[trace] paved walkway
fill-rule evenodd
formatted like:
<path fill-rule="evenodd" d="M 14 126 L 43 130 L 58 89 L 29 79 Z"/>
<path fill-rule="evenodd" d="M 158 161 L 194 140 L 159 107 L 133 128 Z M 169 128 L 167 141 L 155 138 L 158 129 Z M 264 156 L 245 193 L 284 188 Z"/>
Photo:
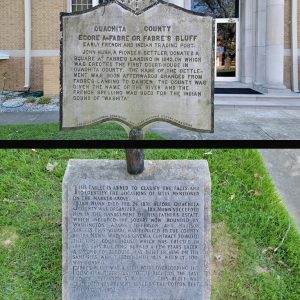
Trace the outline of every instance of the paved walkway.
<path fill-rule="evenodd" d="M 57 111 L 50 111 L 48 112 L 0 112 L 0 125 L 17 124 L 32 124 L 45 123 L 49 123 L 58 122 L 59 120 L 59 112 Z"/>
<path fill-rule="evenodd" d="M 152 126 L 151 131 L 156 132 L 170 139 L 181 140 L 300 140 L 300 110 L 267 108 L 235 108 L 217 107 L 215 110 L 215 131 L 213 134 L 209 133 L 199 133 L 181 129 L 165 123 L 159 123 Z"/>
<path fill-rule="evenodd" d="M 259 151 L 260 152 L 265 162 L 265 164 L 272 178 L 274 184 L 277 190 L 288 210 L 290 214 L 295 220 L 299 231 L 300 231 L 300 149 L 264 149 Z"/>

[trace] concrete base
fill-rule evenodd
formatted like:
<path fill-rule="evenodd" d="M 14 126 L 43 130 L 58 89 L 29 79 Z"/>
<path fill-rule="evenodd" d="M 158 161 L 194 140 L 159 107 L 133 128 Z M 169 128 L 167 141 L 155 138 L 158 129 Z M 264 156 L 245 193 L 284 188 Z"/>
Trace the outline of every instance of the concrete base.
<path fill-rule="evenodd" d="M 201 250 L 197 251 L 197 259 L 192 262 L 189 254 L 180 260 L 174 260 L 173 264 L 190 267 L 199 272 L 196 286 L 180 287 L 173 281 L 176 285 L 168 288 L 160 286 L 149 288 L 142 287 L 138 289 L 133 286 L 111 288 L 107 290 L 101 290 L 101 281 L 99 288 L 91 299 L 106 300 L 108 296 L 116 300 L 128 298 L 135 300 L 142 298 L 161 299 L 179 298 L 185 300 L 205 300 L 210 299 L 211 283 L 210 261 L 211 249 L 211 202 L 210 198 L 211 184 L 208 162 L 203 160 L 195 161 L 184 160 L 180 161 L 145 161 L 145 169 L 143 173 L 138 175 L 129 175 L 126 170 L 126 161 L 100 160 L 70 160 L 67 167 L 63 181 L 63 300 L 90 299 L 90 292 L 85 283 L 80 282 L 78 287 L 71 291 L 73 280 L 78 284 L 78 275 L 74 280 L 74 262 L 71 257 L 77 242 L 82 243 L 76 235 L 85 226 L 73 225 L 73 211 L 81 211 L 89 220 L 90 214 L 85 214 L 92 200 L 87 196 L 80 196 L 79 190 L 86 195 L 86 191 L 98 190 L 102 193 L 106 189 L 108 195 L 116 195 L 109 192 L 110 190 L 114 191 L 115 186 L 128 186 L 130 191 L 135 187 L 148 187 L 147 190 L 153 190 L 153 182 L 159 190 L 163 191 L 165 187 L 174 185 L 183 188 L 179 190 L 191 191 L 198 188 L 200 193 L 192 196 L 181 194 L 174 196 L 175 189 L 167 195 L 160 195 L 157 199 L 151 196 L 150 191 L 148 196 L 128 196 L 128 204 L 127 208 L 135 208 L 136 214 L 143 212 L 143 216 L 148 211 L 155 211 L 157 206 L 164 208 L 158 204 L 154 204 L 163 201 L 171 203 L 177 203 L 181 209 L 176 217 L 178 221 L 167 221 L 164 216 L 159 224 L 155 224 L 161 228 L 182 228 L 178 218 L 183 219 L 181 206 L 188 207 L 194 203 L 200 203 L 196 221 L 191 219 L 188 224 L 194 228 L 202 228 L 194 233 L 200 236 L 199 240 L 194 238 L 191 244 L 198 243 Z M 168 266 L 170 259 L 164 259 L 146 260 L 146 265 Z M 102 258 L 94 258 L 100 266 L 107 264 L 107 259 L 113 266 L 118 260 L 117 256 L 110 255 L 104 262 Z M 123 265 L 125 272 L 132 264 L 136 269 L 141 262 L 141 258 L 134 258 L 129 261 L 124 261 Z M 87 240 L 79 249 L 90 249 L 90 244 L 102 244 L 99 240 L 90 241 L 85 232 L 83 238 Z M 127 233 L 127 228 L 141 228 L 141 223 L 135 224 L 135 222 L 126 220 L 123 227 Z M 108 223 L 99 221 L 99 234 L 106 234 Z M 172 242 L 166 238 L 165 242 L 179 244 L 182 238 L 174 236 Z M 112 207 L 123 207 L 123 202 L 113 199 L 111 203 L 116 203 Z M 109 210 L 99 208 L 101 204 L 96 204 L 98 213 L 102 214 Z M 101 206 L 105 207 L 107 200 L 103 197 Z M 145 218 L 145 227 L 150 221 L 150 216 Z M 123 281 L 123 277 L 119 274 L 119 281 Z M 133 201 L 137 202 L 132 206 L 128 206 Z M 120 222 L 118 217 L 113 225 Z M 150 274 L 148 281 L 153 282 Z M 127 255 L 132 254 L 132 250 L 128 251 Z M 109 282 L 109 276 L 104 281 Z M 141 203 L 148 203 L 144 207 Z M 79 269 L 75 265 L 75 272 Z M 186 281 L 191 280 L 188 275 Z M 202 269 L 196 267 L 202 265 Z M 91 278 L 95 281 L 95 275 Z M 80 197 L 85 197 L 83 201 Z M 72 293 L 76 293 L 75 297 Z"/>

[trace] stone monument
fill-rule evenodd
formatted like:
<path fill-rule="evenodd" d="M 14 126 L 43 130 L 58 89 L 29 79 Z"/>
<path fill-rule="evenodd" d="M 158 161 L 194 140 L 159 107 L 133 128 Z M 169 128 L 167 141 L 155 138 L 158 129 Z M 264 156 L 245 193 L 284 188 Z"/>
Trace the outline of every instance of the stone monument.
<path fill-rule="evenodd" d="M 125 161 L 91 160 L 70 160 L 63 181 L 63 300 L 208 300 L 210 296 L 210 177 L 207 161 L 144 161 L 142 149 L 126 149 L 127 169 Z M 130 139 L 142 139 L 143 131 L 151 122 L 164 121 L 190 130 L 211 132 L 213 128 L 213 87 L 214 57 L 213 18 L 188 11 L 163 1 L 124 1 L 111 2 L 82 13 L 61 14 L 61 129 L 77 128 L 98 122 L 117 121 L 127 130 Z"/>
<path fill-rule="evenodd" d="M 210 295 L 210 178 L 207 161 L 145 161 L 145 171 L 138 175 L 128 175 L 125 161 L 95 160 L 70 160 L 63 181 L 63 300 L 208 300 Z"/>
<path fill-rule="evenodd" d="M 213 132 L 214 54 L 214 21 L 212 17 L 192 12 L 163 1 L 136 1 L 120 0 L 101 5 L 84 12 L 61 14 L 61 110 L 60 123 L 61 129 L 78 128 L 99 122 L 112 121 L 120 123 L 129 132 L 132 128 L 146 129 L 152 122 L 163 121 L 190 130 L 206 132 Z"/>

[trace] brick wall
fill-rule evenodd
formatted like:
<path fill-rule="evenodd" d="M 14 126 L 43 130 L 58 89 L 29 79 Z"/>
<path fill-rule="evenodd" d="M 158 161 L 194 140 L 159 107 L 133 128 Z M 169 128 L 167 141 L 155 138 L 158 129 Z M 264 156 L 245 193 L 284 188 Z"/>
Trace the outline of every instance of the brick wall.
<path fill-rule="evenodd" d="M 43 59 L 43 68 L 44 88 L 44 94 L 48 96 L 58 95 L 59 93 L 59 58 L 53 57 L 48 57 Z"/>
<path fill-rule="evenodd" d="M 31 90 L 43 90 L 43 58 L 41 57 L 36 57 L 32 58 L 32 62 L 31 81 Z"/>
<path fill-rule="evenodd" d="M 24 84 L 25 76 L 24 72 L 25 64 L 25 59 L 22 57 L 15 57 L 8 60 L 0 60 L 0 88 L 2 91 L 3 85 L 4 73 L 6 73 L 5 78 L 6 76 L 6 84 L 5 89 L 10 90 L 16 90 L 20 91 L 24 90 Z M 43 58 L 37 57 L 32 57 L 31 81 L 32 85 L 31 86 L 31 90 L 43 90 Z"/>
<path fill-rule="evenodd" d="M 284 42 L 286 50 L 291 48 L 291 0 L 286 0 L 285 3 L 285 44 Z M 300 44 L 300 3 L 298 0 L 298 47 Z"/>
<path fill-rule="evenodd" d="M 59 16 L 60 12 L 67 10 L 67 0 L 54 0 L 48 1 L 32 0 L 32 7 L 34 8 L 32 11 L 32 49 L 37 50 L 59 49 L 60 37 L 60 23 Z M 39 77 L 32 78 L 32 89 L 36 89 L 37 86 L 44 91 L 45 95 L 59 95 L 59 57 L 44 57 L 39 59 L 40 66 L 38 71 Z M 43 79 L 41 83 L 41 78 Z"/>
<path fill-rule="evenodd" d="M 1 0 L 0 19 L 0 49 L 4 50 L 4 49 L 8 50 L 12 49 L 16 50 L 20 50 L 24 49 L 24 9 L 23 0 Z"/>
<path fill-rule="evenodd" d="M 32 0 L 32 49 L 36 50 L 47 49 L 59 49 L 59 25 L 60 27 L 59 18 L 59 13 L 66 10 L 66 0 L 53 0 L 49 1 L 43 0 Z"/>
<path fill-rule="evenodd" d="M 286 87 L 290 89 L 291 87 L 291 57 L 289 56 L 285 56 L 284 59 L 284 83 Z"/>
<path fill-rule="evenodd" d="M 24 84 L 24 58 L 12 58 L 8 60 L 0 60 L 0 88 L 2 91 L 3 85 L 3 74 L 6 73 L 6 82 L 5 89 L 8 90 L 23 90 Z"/>
<path fill-rule="evenodd" d="M 67 0 L 31 0 L 32 10 L 32 50 L 50 50 L 59 49 L 59 40 L 60 36 L 59 29 L 59 12 L 67 10 Z M 24 50 L 24 0 L 1 0 L 0 21 L 0 50 Z M 31 90 L 45 90 L 51 94 L 58 94 L 59 88 L 59 70 L 58 57 L 32 57 L 31 82 Z M 7 60 L 0 60 L 0 90 L 3 86 L 3 74 L 6 73 L 6 88 L 12 90 L 24 90 L 24 57 L 11 57 Z"/>
<path fill-rule="evenodd" d="M 291 88 L 291 83 L 292 85 L 291 78 L 291 57 L 289 56 L 287 57 L 285 57 L 284 64 L 284 84 L 288 87 L 286 88 Z M 300 78 L 300 68 L 298 70 L 298 78 Z M 300 57 L 298 57 L 298 63 L 300 67 L 300 58 Z M 299 87 L 300 85 L 300 79 L 299 81 Z"/>

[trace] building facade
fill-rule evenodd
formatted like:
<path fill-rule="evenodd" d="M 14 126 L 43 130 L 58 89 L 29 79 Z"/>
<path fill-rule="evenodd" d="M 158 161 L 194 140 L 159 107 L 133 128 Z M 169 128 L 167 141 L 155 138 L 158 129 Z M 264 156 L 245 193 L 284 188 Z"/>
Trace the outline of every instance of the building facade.
<path fill-rule="evenodd" d="M 190 10 L 207 13 L 216 17 L 216 82 L 225 87 L 240 83 L 259 90 L 265 93 L 279 93 L 291 91 L 298 92 L 299 82 L 300 46 L 300 5 L 299 0 L 225 0 L 221 1 L 211 0 L 172 0 L 174 4 Z M 59 53 L 60 33 L 59 13 L 83 10 L 99 4 L 99 0 L 1 0 L 0 21 L 0 90 L 43 90 L 46 95 L 59 95 Z"/>

